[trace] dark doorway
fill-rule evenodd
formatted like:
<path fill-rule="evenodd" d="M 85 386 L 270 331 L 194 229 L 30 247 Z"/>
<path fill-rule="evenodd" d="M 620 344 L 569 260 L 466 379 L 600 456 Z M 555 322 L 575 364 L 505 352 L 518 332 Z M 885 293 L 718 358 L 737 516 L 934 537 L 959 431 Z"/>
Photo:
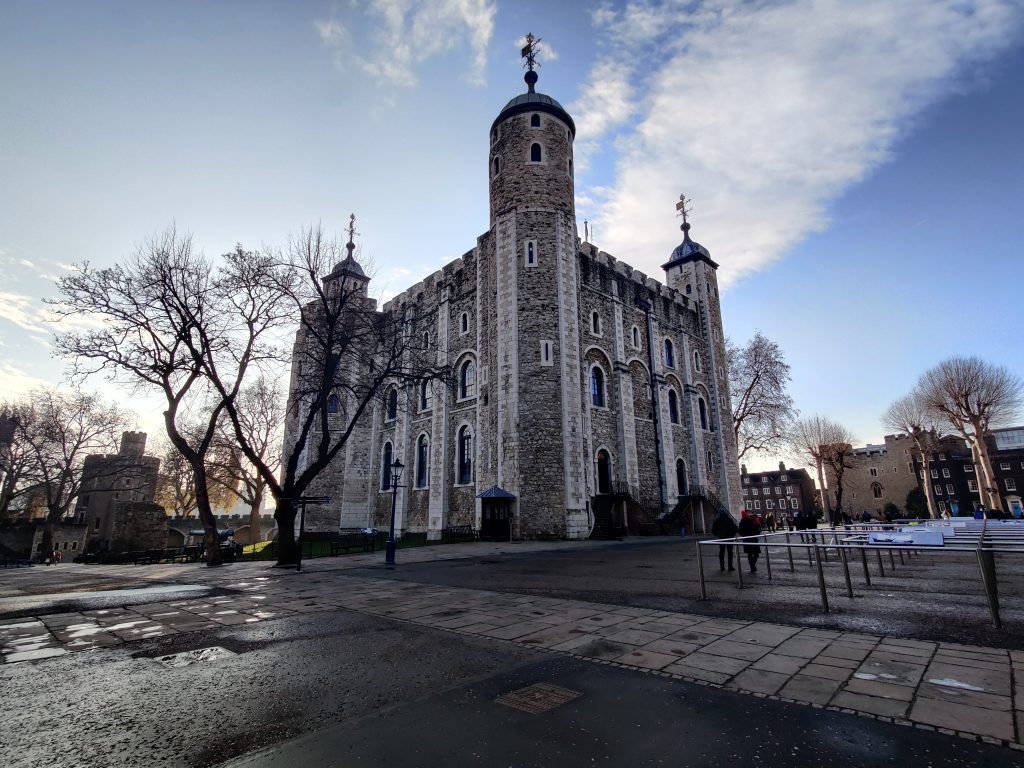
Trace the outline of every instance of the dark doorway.
<path fill-rule="evenodd" d="M 676 467 L 678 495 L 683 496 L 687 495 L 687 480 L 686 467 L 684 461 L 681 459 L 677 459 Z"/>
<path fill-rule="evenodd" d="M 499 499 L 484 499 L 482 505 L 481 516 L 480 539 L 490 541 L 510 541 L 512 533 L 512 516 L 511 505 L 508 501 Z"/>
<path fill-rule="evenodd" d="M 597 454 L 597 468 L 598 494 L 607 494 L 611 493 L 611 478 L 610 457 L 607 451 L 600 449 Z"/>

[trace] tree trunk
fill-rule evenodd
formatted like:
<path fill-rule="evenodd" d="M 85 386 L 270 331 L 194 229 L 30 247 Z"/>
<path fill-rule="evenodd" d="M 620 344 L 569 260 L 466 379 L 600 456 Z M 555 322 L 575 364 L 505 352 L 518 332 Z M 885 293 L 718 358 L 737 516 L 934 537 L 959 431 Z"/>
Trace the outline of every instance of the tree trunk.
<path fill-rule="evenodd" d="M 975 423 L 975 449 L 982 470 L 983 484 L 983 491 L 981 496 L 984 501 L 987 497 L 987 509 L 1005 511 L 1002 502 L 996 482 L 987 446 L 983 434 Z"/>
<path fill-rule="evenodd" d="M 49 513 L 44 524 L 42 542 L 42 548 L 41 553 L 44 560 L 52 555 L 54 548 L 53 544 L 54 536 L 55 521 Z"/>
<path fill-rule="evenodd" d="M 278 558 L 277 565 L 296 565 L 298 561 L 298 549 L 295 537 L 295 529 L 296 508 L 289 500 L 277 499 L 274 517 L 277 522 L 278 532 Z"/>
<path fill-rule="evenodd" d="M 921 484 L 923 485 L 923 490 L 926 497 L 926 504 L 928 512 L 930 518 L 935 519 L 939 517 L 928 465 L 928 459 L 924 449 L 920 447 L 920 462 L 924 479 Z"/>
<path fill-rule="evenodd" d="M 208 566 L 218 566 L 223 564 L 216 521 L 212 511 L 207 490 L 205 468 L 201 459 L 197 462 L 198 467 L 194 465 L 196 494 L 196 502 L 199 518 L 205 533 L 204 540 L 206 551 L 206 562 Z"/>
<path fill-rule="evenodd" d="M 262 540 L 261 519 L 261 514 L 263 499 L 263 490 L 260 488 L 254 492 L 251 506 L 249 527 L 250 527 L 249 541 L 251 545 L 254 545 Z"/>
<path fill-rule="evenodd" d="M 816 466 L 818 478 L 818 483 L 820 491 L 822 504 L 822 510 L 826 519 L 831 519 L 830 508 L 830 504 L 826 487 L 824 482 L 823 463 L 819 458 L 816 462 Z"/>

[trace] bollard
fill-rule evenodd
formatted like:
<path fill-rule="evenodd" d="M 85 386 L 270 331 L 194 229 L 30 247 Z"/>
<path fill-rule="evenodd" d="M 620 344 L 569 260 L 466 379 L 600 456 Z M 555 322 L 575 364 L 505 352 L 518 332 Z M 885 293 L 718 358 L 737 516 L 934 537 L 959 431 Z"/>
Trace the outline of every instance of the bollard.
<path fill-rule="evenodd" d="M 862 544 L 860 550 L 866 586 L 869 587 L 871 586 L 871 580 L 867 561 L 866 550 Z"/>
<path fill-rule="evenodd" d="M 830 613 L 829 608 L 823 571 L 822 566 L 821 551 L 816 543 L 814 547 L 815 560 L 817 568 L 817 573 L 820 592 L 822 602 L 823 612 Z"/>
<path fill-rule="evenodd" d="M 845 580 L 847 589 L 848 597 L 852 599 L 854 595 L 847 556 L 845 548 L 839 548 L 839 552 L 843 567 Z"/>
<path fill-rule="evenodd" d="M 742 546 L 737 543 L 736 545 L 736 553 L 737 557 L 736 568 L 738 586 L 739 590 L 744 588 L 742 558 Z"/>
<path fill-rule="evenodd" d="M 880 550 L 876 550 L 877 560 L 878 558 L 879 575 L 884 577 L 885 575 L 882 558 Z"/>
<path fill-rule="evenodd" d="M 700 542 L 697 542 L 696 546 L 697 550 L 697 563 L 700 582 L 701 600 L 708 600 L 707 596 L 705 578 L 702 556 L 702 550 Z"/>
<path fill-rule="evenodd" d="M 765 559 L 765 563 L 769 580 L 772 581 L 772 573 L 770 557 L 770 551 L 768 545 L 768 541 L 767 536 L 761 535 L 764 543 Z"/>
<path fill-rule="evenodd" d="M 790 572 L 794 572 L 794 563 L 792 551 L 792 547 L 788 545 L 790 545 L 790 535 L 787 531 L 786 536 L 786 542 L 787 546 L 786 548 L 788 556 L 790 568 Z"/>

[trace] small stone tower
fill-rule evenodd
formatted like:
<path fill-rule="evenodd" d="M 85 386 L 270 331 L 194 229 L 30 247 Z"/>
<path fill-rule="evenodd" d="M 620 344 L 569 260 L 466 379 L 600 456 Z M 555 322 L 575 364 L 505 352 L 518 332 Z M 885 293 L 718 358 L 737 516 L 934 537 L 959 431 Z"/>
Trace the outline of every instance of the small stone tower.
<path fill-rule="evenodd" d="M 666 273 L 666 283 L 687 297 L 696 307 L 705 344 L 704 350 L 693 350 L 694 359 L 689 361 L 695 374 L 703 374 L 700 378 L 706 385 L 712 400 L 711 408 L 712 416 L 717 422 L 715 432 L 717 437 L 716 468 L 709 467 L 709 474 L 717 474 L 720 497 L 729 509 L 741 509 L 740 481 L 735 441 L 726 439 L 727 430 L 732 430 L 732 413 L 728 379 L 728 368 L 717 278 L 718 264 L 712 260 L 708 249 L 690 238 L 688 200 L 681 195 L 677 208 L 682 216 L 683 242 L 673 250 L 670 260 L 662 266 Z"/>
<path fill-rule="evenodd" d="M 120 444 L 119 455 L 124 456 L 143 456 L 146 448 L 147 436 L 146 432 L 130 431 L 123 432 Z"/>

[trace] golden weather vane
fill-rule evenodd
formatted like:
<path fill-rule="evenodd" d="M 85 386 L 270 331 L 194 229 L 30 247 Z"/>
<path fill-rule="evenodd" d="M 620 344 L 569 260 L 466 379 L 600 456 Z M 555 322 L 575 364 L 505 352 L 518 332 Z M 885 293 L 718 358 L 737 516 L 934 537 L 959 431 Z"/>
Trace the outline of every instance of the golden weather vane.
<path fill-rule="evenodd" d="M 677 215 L 681 216 L 684 225 L 688 223 L 688 215 L 692 213 L 692 208 L 689 207 L 691 200 L 686 198 L 684 194 L 680 194 L 679 200 L 676 204 Z"/>
<path fill-rule="evenodd" d="M 532 31 L 525 36 L 526 44 L 521 51 L 521 55 L 526 61 L 524 65 L 530 72 L 534 71 L 535 67 L 541 67 L 540 63 L 536 62 L 536 57 L 541 39 L 533 36 Z"/>

